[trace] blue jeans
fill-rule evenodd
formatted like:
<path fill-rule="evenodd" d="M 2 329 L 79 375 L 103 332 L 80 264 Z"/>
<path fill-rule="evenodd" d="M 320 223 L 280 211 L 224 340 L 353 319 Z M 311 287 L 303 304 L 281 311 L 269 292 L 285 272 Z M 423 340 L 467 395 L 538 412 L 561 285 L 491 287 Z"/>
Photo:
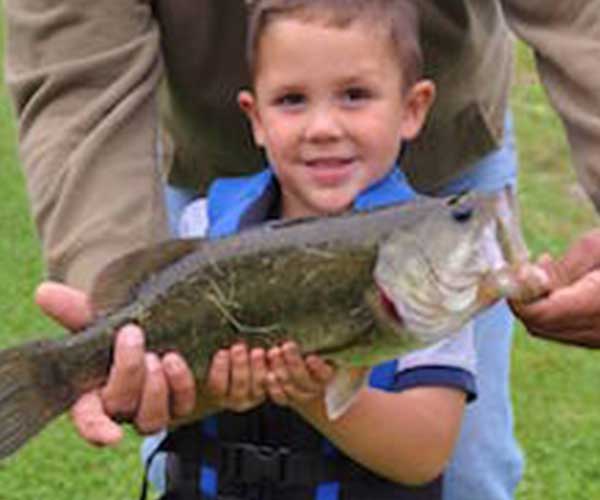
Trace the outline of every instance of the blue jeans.
<path fill-rule="evenodd" d="M 444 480 L 444 500 L 511 500 L 523 470 L 523 457 L 514 435 L 509 383 L 510 352 L 512 343 L 513 317 L 506 303 L 501 303 L 481 314 L 475 321 L 475 333 L 477 353 L 477 373 L 478 399 L 467 407 L 459 440 Z M 502 148 L 486 156 L 437 194 L 444 195 L 470 190 L 492 192 L 516 183 L 517 161 L 512 124 L 509 116 L 506 122 L 505 139 Z M 184 206 L 197 194 L 192 190 L 167 187 L 165 192 L 171 225 L 175 235 L 178 221 Z M 162 486 L 165 477 L 159 472 L 165 465 L 157 456 L 151 475 L 155 484 Z M 159 442 L 158 438 L 146 440 L 144 456 Z"/>
<path fill-rule="evenodd" d="M 444 488 L 444 500 L 509 500 L 514 498 L 515 490 L 522 476 L 524 465 L 524 459 L 514 434 L 512 409 L 509 384 L 510 356 L 514 318 L 504 301 L 480 315 L 475 321 L 475 334 L 477 354 L 477 373 L 478 399 L 467 407 L 459 440 L 445 477 Z M 516 183 L 517 161 L 512 123 L 509 116 L 506 122 L 504 142 L 502 148 L 481 159 L 466 173 L 444 188 L 440 194 L 448 194 L 471 190 L 491 192 Z"/>

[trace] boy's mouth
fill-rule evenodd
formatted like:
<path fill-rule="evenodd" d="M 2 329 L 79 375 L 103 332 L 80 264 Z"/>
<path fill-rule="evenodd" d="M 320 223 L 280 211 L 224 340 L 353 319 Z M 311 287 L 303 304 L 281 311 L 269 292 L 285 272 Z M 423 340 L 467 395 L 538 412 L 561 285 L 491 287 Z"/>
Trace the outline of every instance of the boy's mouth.
<path fill-rule="evenodd" d="M 325 156 L 311 159 L 305 161 L 305 163 L 308 167 L 317 168 L 339 168 L 348 166 L 354 162 L 354 157 L 345 157 Z"/>
<path fill-rule="evenodd" d="M 314 178 L 319 184 L 329 186 L 335 186 L 346 181 L 353 171 L 355 163 L 355 157 L 321 156 L 323 157 L 312 158 L 303 162 L 308 169 L 310 176 Z"/>

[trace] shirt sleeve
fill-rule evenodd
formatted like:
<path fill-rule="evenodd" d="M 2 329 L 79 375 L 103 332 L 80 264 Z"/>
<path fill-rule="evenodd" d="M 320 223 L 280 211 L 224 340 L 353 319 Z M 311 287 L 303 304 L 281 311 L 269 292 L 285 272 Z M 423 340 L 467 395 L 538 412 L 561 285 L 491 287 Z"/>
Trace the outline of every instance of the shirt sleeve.
<path fill-rule="evenodd" d="M 575 167 L 581 184 L 586 190 L 598 210 L 600 206 L 600 72 L 597 65 L 600 60 L 600 3 L 596 0 L 573 0 L 558 2 L 550 2 L 546 0 L 501 0 L 508 22 L 515 34 L 533 48 L 540 77 L 548 93 L 551 103 L 558 112 L 565 127 Z"/>
<path fill-rule="evenodd" d="M 116 256 L 167 237 L 168 229 L 164 205 L 157 145 L 159 137 L 156 94 L 162 71 L 159 32 L 149 0 L 82 0 L 59 2 L 52 0 L 5 0 L 4 8 L 7 31 L 6 56 L 6 78 L 18 120 L 21 153 L 33 215 L 43 246 L 49 277 L 88 290 L 96 272 Z"/>
<path fill-rule="evenodd" d="M 208 206 L 206 198 L 198 198 L 190 203 L 184 208 L 178 227 L 178 234 L 180 237 L 187 238 L 204 237 L 208 231 Z"/>
<path fill-rule="evenodd" d="M 412 352 L 398 359 L 393 389 L 399 391 L 421 386 L 435 386 L 452 387 L 464 391 L 471 402 L 476 396 L 476 352 L 475 348 L 473 323 L 471 321 L 459 331 L 430 347 Z"/>

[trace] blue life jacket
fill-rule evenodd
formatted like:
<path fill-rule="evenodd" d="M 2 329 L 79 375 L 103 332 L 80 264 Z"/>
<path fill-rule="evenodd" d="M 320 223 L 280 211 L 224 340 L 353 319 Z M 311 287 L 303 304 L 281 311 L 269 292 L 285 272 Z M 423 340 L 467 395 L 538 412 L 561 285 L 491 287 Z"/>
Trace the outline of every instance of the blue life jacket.
<path fill-rule="evenodd" d="M 230 412 L 223 412 L 196 423 L 187 429 L 178 430 L 180 443 L 203 439 L 215 442 L 242 442 L 245 450 L 254 442 L 260 460 L 269 460 L 268 454 L 260 459 L 261 450 L 266 449 L 270 446 L 297 449 L 320 450 L 325 457 L 336 457 L 354 464 L 350 459 L 344 456 L 328 441 L 293 412 L 270 403 L 266 403 L 253 410 L 241 414 Z M 271 169 L 267 168 L 258 174 L 239 178 L 219 179 L 212 184 L 208 196 L 209 238 L 225 237 L 272 218 L 273 207 L 278 206 L 279 186 Z M 352 487 L 353 495 L 343 491 L 343 485 L 336 481 L 317 484 L 311 497 L 317 500 L 337 500 L 341 498 L 421 499 L 426 500 L 438 499 L 440 494 L 440 480 L 422 488 L 407 488 L 385 480 L 356 465 L 356 470 L 371 476 L 372 480 L 356 483 Z M 354 211 L 366 210 L 413 200 L 416 195 L 399 168 L 394 168 L 387 176 L 361 193 L 354 203 Z M 263 489 L 251 496 L 247 491 L 240 493 L 233 484 L 223 495 L 223 485 L 215 467 L 203 459 L 201 455 L 197 477 L 198 498 L 204 499 L 219 498 L 279 498 L 279 496 L 267 495 Z M 369 382 L 371 386 L 386 390 L 393 390 L 398 361 L 393 360 L 375 367 L 372 371 Z M 306 492 L 298 496 L 285 492 L 287 498 L 308 498 Z"/>

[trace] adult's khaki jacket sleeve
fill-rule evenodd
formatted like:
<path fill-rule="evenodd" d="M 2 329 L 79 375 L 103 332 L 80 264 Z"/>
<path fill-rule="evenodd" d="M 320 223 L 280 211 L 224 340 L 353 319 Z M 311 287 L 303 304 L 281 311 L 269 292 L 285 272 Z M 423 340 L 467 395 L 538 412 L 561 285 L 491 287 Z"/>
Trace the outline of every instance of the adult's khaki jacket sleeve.
<path fill-rule="evenodd" d="M 42 240 L 49 276 L 88 290 L 94 274 L 116 255 L 168 236 L 157 154 L 158 119 L 155 93 L 162 72 L 158 29 L 148 0 L 4 0 L 7 28 L 6 77 L 19 121 L 20 145 L 33 214 Z"/>
<path fill-rule="evenodd" d="M 581 184 L 591 198 L 597 210 L 600 210 L 600 0 L 573 0 L 552 2 L 547 0 L 503 0 L 504 9 L 509 23 L 513 31 L 534 49 L 539 73 L 553 105 L 559 113 L 565 127 L 570 145 L 573 161 Z"/>

